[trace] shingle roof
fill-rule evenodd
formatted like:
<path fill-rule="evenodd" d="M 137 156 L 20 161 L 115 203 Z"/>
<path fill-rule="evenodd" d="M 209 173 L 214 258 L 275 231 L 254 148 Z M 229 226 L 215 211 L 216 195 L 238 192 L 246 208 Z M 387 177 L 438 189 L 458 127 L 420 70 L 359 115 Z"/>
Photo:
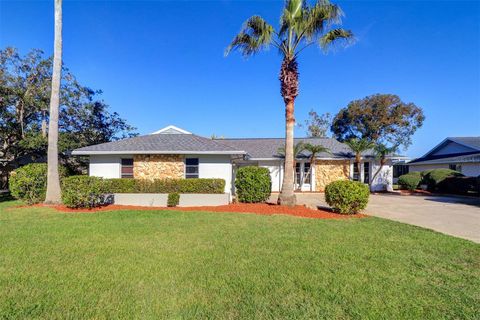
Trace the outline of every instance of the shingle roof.
<path fill-rule="evenodd" d="M 167 153 L 192 153 L 243 154 L 242 150 L 235 149 L 221 141 L 214 140 L 202 137 L 192 134 L 150 134 L 107 143 L 99 144 L 77 149 L 72 152 L 73 155 L 104 154 L 116 154 Z"/>
<path fill-rule="evenodd" d="M 480 152 L 468 152 L 470 153 L 453 154 L 437 156 L 433 157 L 423 158 L 416 159 L 408 163 L 408 165 L 413 165 L 434 164 L 457 163 L 472 163 L 480 162 Z"/>
<path fill-rule="evenodd" d="M 480 136 L 476 137 L 448 137 L 447 139 L 452 141 L 469 147 L 477 150 L 480 151 Z"/>
<path fill-rule="evenodd" d="M 278 149 L 284 146 L 285 142 L 285 138 L 237 138 L 233 139 L 220 139 L 215 141 L 221 141 L 231 146 L 236 149 L 245 150 L 251 158 L 264 159 L 279 158 Z M 331 153 L 321 153 L 316 156 L 320 158 L 349 158 L 354 156 L 350 149 L 345 144 L 341 143 L 335 139 L 329 138 L 296 138 L 295 143 L 301 142 L 308 143 L 315 145 L 321 145 L 329 149 Z M 311 153 L 304 151 L 300 154 L 299 158 L 304 157 L 308 157 Z M 373 156 L 373 151 L 366 151 L 363 156 Z"/>

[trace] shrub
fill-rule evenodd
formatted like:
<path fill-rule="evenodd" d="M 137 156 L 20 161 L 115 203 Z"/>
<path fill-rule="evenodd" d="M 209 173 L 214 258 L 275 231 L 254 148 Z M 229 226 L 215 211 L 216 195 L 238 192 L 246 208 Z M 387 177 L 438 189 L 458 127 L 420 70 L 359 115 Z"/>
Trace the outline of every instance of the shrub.
<path fill-rule="evenodd" d="M 81 176 L 72 176 L 64 179 L 62 186 L 62 200 L 65 205 L 70 208 L 93 208 L 105 204 L 105 196 L 106 186 L 105 182 L 102 178 L 83 175 Z"/>
<path fill-rule="evenodd" d="M 175 207 L 179 204 L 180 194 L 178 193 L 169 193 L 168 195 L 167 206 L 170 207 Z"/>
<path fill-rule="evenodd" d="M 471 195 L 480 195 L 480 178 L 476 177 L 469 177 L 451 176 L 446 178 L 438 184 L 437 188 L 440 192 L 456 194 Z"/>
<path fill-rule="evenodd" d="M 221 179 L 209 179 L 198 178 L 194 179 L 159 179 L 155 180 L 137 179 L 105 179 L 104 182 L 106 193 L 205 193 L 209 194 L 220 193 L 224 193 L 225 185 L 225 180 Z"/>
<path fill-rule="evenodd" d="M 442 181 L 448 177 L 459 177 L 463 176 L 460 172 L 449 169 L 434 169 L 432 170 L 428 170 L 423 173 L 423 177 L 422 184 L 426 184 L 429 191 L 438 191 L 438 186 Z"/>
<path fill-rule="evenodd" d="M 248 166 L 239 168 L 236 175 L 235 184 L 237 198 L 239 202 L 256 203 L 266 201 L 270 195 L 271 191 L 271 178 L 269 169 L 255 166 Z"/>
<path fill-rule="evenodd" d="M 404 189 L 414 191 L 418 186 L 422 180 L 421 174 L 418 172 L 413 172 L 403 175 L 398 178 L 398 184 Z"/>
<path fill-rule="evenodd" d="M 366 208 L 370 194 L 368 185 L 356 181 L 344 180 L 338 180 L 340 181 L 335 181 L 327 185 L 325 189 L 325 198 L 327 203 L 329 204 L 333 211 L 343 214 L 355 214 Z"/>
<path fill-rule="evenodd" d="M 45 201 L 47 181 L 47 163 L 31 163 L 33 164 L 28 164 L 15 170 L 10 174 L 9 183 L 9 188 L 12 196 L 23 201 L 28 204 L 33 204 Z M 60 178 L 63 179 L 66 175 L 66 169 L 60 165 L 59 170 Z"/>

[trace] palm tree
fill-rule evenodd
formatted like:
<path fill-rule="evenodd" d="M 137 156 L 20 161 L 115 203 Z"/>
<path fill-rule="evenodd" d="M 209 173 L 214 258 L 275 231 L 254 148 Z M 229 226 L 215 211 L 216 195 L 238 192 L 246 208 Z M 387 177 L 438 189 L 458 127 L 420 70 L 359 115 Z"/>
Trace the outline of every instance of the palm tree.
<path fill-rule="evenodd" d="M 314 145 L 312 144 L 309 143 L 305 144 L 305 150 L 310 152 L 311 153 L 310 158 L 310 166 L 309 173 L 310 177 L 312 177 L 311 172 L 312 174 L 312 169 L 314 165 L 316 156 L 320 153 L 325 152 L 330 153 L 329 149 L 321 145 Z M 310 183 L 310 191 L 313 191 L 313 184 L 311 180 Z"/>
<path fill-rule="evenodd" d="M 306 48 L 314 44 L 319 44 L 325 51 L 339 40 L 352 40 L 353 36 L 351 31 L 338 28 L 330 28 L 334 24 L 340 24 L 343 13 L 341 9 L 327 0 L 319 0 L 311 7 L 306 0 L 287 0 L 281 17 L 279 29 L 277 31 L 261 17 L 256 15 L 247 20 L 239 33 L 233 40 L 226 50 L 226 56 L 233 50 L 238 50 L 246 57 L 256 54 L 263 49 L 267 49 L 272 46 L 278 49 L 283 59 L 279 77 L 281 88 L 281 92 L 285 105 L 286 130 L 285 139 L 286 150 L 284 175 L 282 187 L 278 200 L 278 204 L 294 206 L 296 202 L 293 185 L 294 179 L 293 165 L 294 161 L 293 146 L 294 142 L 293 135 L 293 130 L 295 122 L 294 113 L 294 103 L 299 91 L 298 79 L 299 77 L 297 59 L 299 54 Z"/>
<path fill-rule="evenodd" d="M 344 142 L 354 153 L 355 155 L 355 161 L 356 163 L 359 176 L 359 181 L 363 183 L 363 179 L 361 177 L 361 161 L 362 155 L 361 157 L 362 152 L 363 152 L 374 147 L 375 145 L 374 143 L 367 139 L 361 138 L 363 139 L 354 138 Z"/>
<path fill-rule="evenodd" d="M 48 163 L 47 180 L 47 186 L 45 203 L 53 204 L 57 204 L 61 202 L 61 192 L 58 167 L 58 124 L 59 110 L 60 90 L 62 59 L 62 0 L 55 0 L 55 20 L 54 43 L 54 58 L 53 63 L 52 86 L 50 102 L 50 116 L 48 134 L 48 148 L 47 159 Z"/>
<path fill-rule="evenodd" d="M 301 153 L 305 150 L 305 143 L 301 141 L 295 144 L 294 143 L 293 152 L 293 158 L 294 158 L 292 167 L 294 172 L 296 171 L 297 158 L 298 158 Z M 285 157 L 286 151 L 285 145 L 279 148 L 278 147 L 277 153 L 282 156 Z M 294 187 L 297 183 L 296 178 L 296 174 L 295 173 L 293 183 Z"/>
<path fill-rule="evenodd" d="M 380 172 L 387 161 L 387 156 L 397 151 L 398 147 L 397 146 L 387 147 L 386 145 L 379 143 L 381 144 L 377 144 L 374 148 L 375 154 L 376 159 L 380 161 L 379 162 L 380 166 L 379 167 L 373 176 L 369 184 L 370 187 L 377 176 Z"/>

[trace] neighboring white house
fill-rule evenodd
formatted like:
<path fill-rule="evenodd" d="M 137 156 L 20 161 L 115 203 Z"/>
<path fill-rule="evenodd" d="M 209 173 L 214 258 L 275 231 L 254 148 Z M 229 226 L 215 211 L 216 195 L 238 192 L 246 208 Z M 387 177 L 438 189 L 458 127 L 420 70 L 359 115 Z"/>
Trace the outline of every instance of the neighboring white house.
<path fill-rule="evenodd" d="M 480 175 L 480 137 L 448 137 L 422 157 L 413 160 L 408 163 L 409 171 L 422 171 L 440 168 L 449 168 L 460 172 L 466 176 L 471 176 L 475 177 Z"/>
<path fill-rule="evenodd" d="M 89 175 L 110 178 L 160 179 L 169 178 L 175 179 L 188 178 L 220 178 L 226 181 L 225 192 L 233 194 L 235 173 L 239 167 L 253 165 L 268 168 L 272 179 L 272 191 L 277 192 L 281 189 L 284 159 L 277 150 L 284 145 L 284 138 L 215 139 L 201 137 L 174 126 L 169 126 L 151 134 L 86 147 L 74 150 L 72 155 L 89 156 Z M 365 183 L 369 183 L 380 166 L 371 151 L 364 152 L 359 173 L 354 162 L 354 156 L 346 145 L 331 138 L 296 138 L 295 143 L 302 142 L 325 146 L 331 152 L 318 154 L 313 164 L 307 151 L 298 155 L 296 167 L 296 187 L 298 191 L 324 191 L 325 186 L 332 181 L 343 179 L 352 179 L 357 180 L 360 175 Z M 372 183 L 373 190 L 392 190 L 392 163 L 400 157 L 389 157 L 387 163 Z"/>

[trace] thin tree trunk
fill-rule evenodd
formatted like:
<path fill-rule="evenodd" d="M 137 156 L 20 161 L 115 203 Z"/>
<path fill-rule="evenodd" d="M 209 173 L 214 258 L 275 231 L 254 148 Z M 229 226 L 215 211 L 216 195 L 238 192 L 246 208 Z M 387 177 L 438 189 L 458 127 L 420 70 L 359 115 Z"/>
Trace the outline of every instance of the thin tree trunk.
<path fill-rule="evenodd" d="M 286 106 L 286 129 L 285 152 L 285 157 L 284 174 L 282 186 L 281 191 L 278 198 L 278 204 L 283 205 L 294 206 L 296 203 L 296 198 L 294 192 L 294 174 L 293 165 L 294 161 L 293 148 L 294 143 L 293 134 L 295 120 L 294 119 L 294 102 L 292 99 Z"/>
<path fill-rule="evenodd" d="M 55 23 L 54 46 L 54 56 L 53 67 L 52 86 L 50 104 L 50 117 L 48 135 L 48 151 L 47 158 L 48 162 L 47 181 L 47 187 L 45 203 L 52 204 L 56 204 L 61 203 L 61 193 L 58 166 L 58 129 L 59 107 L 62 58 L 62 0 L 55 0 Z"/>
<path fill-rule="evenodd" d="M 385 164 L 385 159 L 381 159 L 380 161 L 380 165 L 379 167 L 373 176 L 370 182 L 369 181 L 370 190 L 373 191 L 372 188 L 372 184 L 376 178 L 379 173 L 380 173 L 382 169 Z"/>

